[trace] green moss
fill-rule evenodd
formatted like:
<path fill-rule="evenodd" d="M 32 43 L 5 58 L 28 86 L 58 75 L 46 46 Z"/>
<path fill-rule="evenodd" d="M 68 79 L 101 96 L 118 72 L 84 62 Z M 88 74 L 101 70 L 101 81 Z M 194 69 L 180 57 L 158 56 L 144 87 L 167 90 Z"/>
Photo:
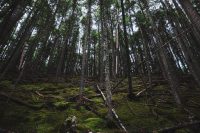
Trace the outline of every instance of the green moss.
<path fill-rule="evenodd" d="M 65 89 L 66 91 L 65 95 L 69 97 L 78 95 L 79 93 L 79 88 L 67 88 Z"/>
<path fill-rule="evenodd" d="M 38 125 L 37 129 L 37 133 L 53 133 L 54 128 L 53 128 L 51 124 L 43 123 L 45 124 L 42 124 Z"/>
<path fill-rule="evenodd" d="M 58 86 L 54 85 L 56 84 L 50 83 L 42 83 L 38 85 L 40 88 L 43 88 L 43 90 L 54 90 L 58 89 Z"/>
<path fill-rule="evenodd" d="M 19 88 L 21 88 L 25 90 L 30 90 L 37 91 L 35 90 L 46 91 L 53 91 L 59 88 L 57 87 L 59 86 L 54 85 L 56 84 L 50 83 L 39 83 L 37 84 L 28 84 L 20 85 Z"/>
<path fill-rule="evenodd" d="M 183 111 L 178 108 L 172 108 L 165 110 L 167 109 L 157 108 L 155 109 L 157 113 L 163 117 L 164 117 L 169 120 L 172 121 L 181 121 L 179 122 L 184 121 L 184 119 L 187 115 L 186 113 L 185 115 Z"/>
<path fill-rule="evenodd" d="M 61 83 L 57 84 L 49 83 L 43 83 L 20 85 L 15 89 L 20 89 L 15 92 L 14 90 L 10 91 L 12 84 L 9 80 L 0 82 L 0 87 L 2 86 L 8 90 L 8 94 L 12 92 L 12 96 L 17 98 L 30 104 L 37 106 L 42 105 L 46 105 L 41 110 L 35 111 L 22 105 L 17 104 L 11 101 L 5 102 L 0 101 L 0 124 L 4 128 L 11 127 L 14 131 L 22 133 L 26 133 L 30 131 L 34 132 L 43 133 L 57 133 L 60 127 L 69 116 L 77 116 L 77 127 L 80 133 L 83 132 L 93 131 L 94 132 L 103 132 L 108 133 L 119 132 L 119 129 L 111 128 L 106 122 L 91 111 L 87 110 L 84 106 L 78 106 L 77 102 L 72 102 L 66 101 L 68 98 L 73 97 L 79 94 L 79 86 L 75 87 L 73 83 Z M 127 94 L 125 90 L 122 94 L 121 92 L 113 94 L 113 107 L 115 108 L 120 120 L 122 121 L 129 132 L 151 132 L 151 131 L 166 127 L 174 126 L 174 123 L 185 121 L 188 117 L 184 112 L 180 110 L 173 104 L 173 97 L 166 95 L 162 96 L 156 95 L 154 97 L 155 101 L 159 101 L 163 100 L 169 103 L 161 103 L 157 102 L 156 106 L 150 106 L 155 112 L 158 116 L 158 117 L 150 111 L 149 107 L 145 105 L 146 103 L 146 98 L 142 97 L 136 101 L 131 101 L 127 100 Z M 107 108 L 101 98 L 97 97 L 92 99 L 94 103 L 87 102 L 85 103 L 91 107 L 101 115 L 104 117 L 107 115 Z M 95 90 L 90 86 L 85 88 L 85 96 L 88 97 L 96 95 Z M 134 78 L 134 82 L 133 84 L 137 91 L 142 89 L 141 81 L 137 78 Z M 160 85 L 151 90 L 157 92 L 166 91 L 166 85 Z M 126 89 L 127 85 L 127 80 L 120 84 L 121 89 Z M 195 95 L 195 96 L 190 99 L 198 103 L 200 98 Z M 39 96 L 34 92 L 38 91 L 46 97 Z M 191 109 L 192 112 L 198 114 L 199 110 L 195 109 Z M 195 104 L 191 100 L 188 104 Z M 183 89 L 183 91 L 188 91 L 187 89 Z M 188 95 L 190 93 L 186 92 L 184 93 Z"/>
<path fill-rule="evenodd" d="M 106 115 L 108 111 L 108 109 L 104 107 L 100 107 L 99 109 L 98 107 L 98 112 L 105 116 L 106 116 Z"/>
<path fill-rule="evenodd" d="M 143 101 L 129 101 L 124 98 L 117 102 L 121 104 L 116 107 L 116 111 L 119 116 L 119 117 L 127 127 L 130 132 L 137 132 L 141 131 L 148 132 L 152 131 L 153 129 L 157 129 L 162 126 L 167 124 L 171 122 L 167 119 L 162 117 L 157 119 L 156 117 L 152 115 L 150 111 L 148 106 L 146 106 L 141 102 Z"/>
<path fill-rule="evenodd" d="M 66 109 L 66 114 L 69 116 L 77 116 L 77 117 L 81 115 L 81 113 L 75 109 L 71 108 L 67 110 Z"/>
<path fill-rule="evenodd" d="M 5 80 L 6 81 L 1 81 L 0 84 L 0 89 L 5 89 L 12 88 L 13 85 L 11 81 Z"/>
<path fill-rule="evenodd" d="M 96 95 L 96 93 L 94 89 L 90 87 L 86 87 L 85 89 L 84 87 L 84 94 L 86 94 L 88 96 L 92 96 Z"/>
<path fill-rule="evenodd" d="M 153 88 L 155 89 L 153 90 L 162 91 L 166 90 L 166 86 L 164 85 L 159 85 Z"/>
<path fill-rule="evenodd" d="M 25 85 L 20 85 L 19 88 L 30 91 L 42 90 L 44 89 L 39 86 L 34 84 L 27 84 Z"/>
<path fill-rule="evenodd" d="M 90 129 L 84 125 L 82 124 L 77 124 L 77 130 L 81 133 L 81 132 L 86 133 L 86 132 L 90 131 Z"/>
<path fill-rule="evenodd" d="M 35 95 L 32 94 L 31 96 L 32 100 L 32 102 L 36 103 L 41 101 L 39 97 Z"/>
<path fill-rule="evenodd" d="M 48 132 L 49 133 L 53 133 L 58 132 L 60 127 L 63 123 L 67 116 L 65 113 L 66 112 L 56 112 L 43 109 L 44 110 L 34 112 L 30 112 L 32 113 L 27 117 L 29 117 L 29 121 L 28 121 L 31 125 L 35 125 L 35 127 L 36 131 L 40 133 L 44 133 Z M 27 121 L 26 124 L 27 126 Z"/>
<path fill-rule="evenodd" d="M 99 118 L 94 114 L 90 111 L 86 110 L 85 107 L 81 106 L 76 109 L 74 108 L 70 108 L 67 110 L 66 111 L 67 116 L 76 116 L 77 118 L 78 123 L 77 127 L 78 125 L 78 129 L 80 132 L 93 131 L 102 131 L 102 128 L 104 128 L 106 124 L 104 122 L 101 118 Z"/>
<path fill-rule="evenodd" d="M 104 127 L 105 129 L 105 123 L 103 119 L 99 118 L 89 118 L 84 121 L 86 127 L 92 130 L 93 131 L 97 132 L 101 132 L 103 129 Z"/>
<path fill-rule="evenodd" d="M 53 103 L 56 108 L 60 110 L 67 109 L 65 108 L 69 107 L 69 102 L 64 101 L 61 101 Z"/>
<path fill-rule="evenodd" d="M 122 99 L 123 101 L 126 96 L 127 98 L 127 93 L 117 93 L 113 95 L 112 99 L 113 101 L 121 103 Z"/>
<path fill-rule="evenodd" d="M 69 88 L 67 87 L 71 86 L 71 83 L 69 86 L 69 83 L 59 83 L 55 85 L 57 86 L 56 87 L 60 89 Z"/>
<path fill-rule="evenodd" d="M 93 101 L 97 104 L 100 104 L 105 102 L 101 99 L 103 98 L 93 98 L 92 101 Z"/>

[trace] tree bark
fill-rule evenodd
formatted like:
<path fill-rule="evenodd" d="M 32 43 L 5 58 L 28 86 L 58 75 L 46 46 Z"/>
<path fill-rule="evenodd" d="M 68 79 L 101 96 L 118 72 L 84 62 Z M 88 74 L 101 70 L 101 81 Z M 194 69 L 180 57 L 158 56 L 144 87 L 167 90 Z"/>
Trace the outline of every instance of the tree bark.
<path fill-rule="evenodd" d="M 3 47 L 4 47 L 9 38 L 11 34 L 11 33 L 16 25 L 18 21 L 22 16 L 24 12 L 26 6 L 23 4 L 23 0 L 22 1 L 18 2 L 20 1 L 16 1 L 10 12 L 9 12 L 7 16 L 5 16 L 5 18 L 0 24 L 0 46 Z"/>

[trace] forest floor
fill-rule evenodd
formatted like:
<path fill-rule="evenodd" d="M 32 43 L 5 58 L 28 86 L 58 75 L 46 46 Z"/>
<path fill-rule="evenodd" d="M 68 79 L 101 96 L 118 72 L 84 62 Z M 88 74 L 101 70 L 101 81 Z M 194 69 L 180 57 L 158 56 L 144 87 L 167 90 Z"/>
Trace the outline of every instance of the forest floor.
<path fill-rule="evenodd" d="M 104 133 L 115 133 L 120 132 L 119 128 L 113 123 L 108 122 L 106 118 L 107 110 L 103 100 L 94 86 L 96 82 L 92 81 L 87 82 L 84 94 L 89 100 L 81 104 L 78 101 L 76 96 L 79 94 L 79 82 L 77 82 L 77 78 L 66 79 L 65 83 L 21 83 L 14 88 L 11 81 L 4 81 L 0 82 L 0 129 L 4 129 L 12 131 L 16 133 L 57 133 L 62 132 L 65 120 L 75 115 L 77 119 L 77 130 L 81 133 L 86 133 L 90 131 Z M 144 93 L 136 100 L 128 100 L 126 91 L 127 85 L 127 81 L 125 80 L 117 87 L 113 94 L 113 106 L 122 122 L 130 133 L 140 133 L 157 132 L 157 130 L 167 127 L 172 127 L 181 123 L 190 122 L 191 119 L 195 120 L 199 120 L 200 116 L 200 90 L 193 88 L 188 88 L 186 83 L 182 83 L 180 90 L 184 105 L 189 111 L 184 111 L 176 107 L 173 97 L 167 84 L 161 82 L 155 85 L 151 91 L 153 102 L 149 100 L 148 94 Z M 134 82 L 134 93 L 136 94 L 145 88 L 142 83 L 136 76 L 133 80 Z M 191 132 L 191 129 L 184 128 L 176 131 L 184 133 Z M 117 83 L 116 82 L 112 82 L 113 86 Z M 194 116 L 194 118 L 189 118 L 189 116 Z"/>

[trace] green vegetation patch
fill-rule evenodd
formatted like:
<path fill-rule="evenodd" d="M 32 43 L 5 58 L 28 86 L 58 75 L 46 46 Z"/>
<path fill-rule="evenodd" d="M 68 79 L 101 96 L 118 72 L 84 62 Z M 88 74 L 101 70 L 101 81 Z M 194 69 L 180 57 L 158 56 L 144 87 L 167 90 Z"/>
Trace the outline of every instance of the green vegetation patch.
<path fill-rule="evenodd" d="M 48 83 L 26 84 L 18 85 L 15 91 L 12 87 L 12 82 L 8 81 L 1 81 L 0 86 L 5 89 L 2 91 L 11 96 L 34 106 L 40 106 L 43 108 L 36 110 L 30 109 L 30 108 L 20 104 L 4 98 L 4 99 L 0 101 L 0 124 L 3 128 L 22 133 L 32 132 L 43 133 L 58 133 L 62 125 L 66 119 L 72 116 L 76 116 L 77 120 L 77 129 L 79 133 L 93 131 L 94 132 L 111 133 L 121 131 L 113 126 L 109 126 L 109 122 L 101 118 L 106 117 L 108 110 L 101 97 L 95 97 L 97 93 L 91 86 L 86 87 L 84 93 L 87 98 L 91 97 L 91 101 L 84 104 L 94 109 L 93 111 L 82 105 L 75 100 L 69 100 L 77 97 L 79 93 L 79 87 L 73 86 L 68 87 L 67 83 L 58 83 L 60 84 Z M 173 97 L 170 95 L 154 95 L 155 105 L 147 101 L 147 97 L 142 97 L 136 100 L 131 100 L 127 99 L 127 95 L 126 88 L 122 87 L 123 91 L 117 92 L 113 94 L 113 105 L 120 119 L 128 130 L 130 132 L 151 132 L 166 127 L 170 127 L 176 124 L 184 121 L 188 121 L 188 114 L 175 106 Z M 200 98 L 195 95 L 186 103 L 198 107 L 198 102 Z M 167 85 L 160 85 L 155 87 L 153 91 L 157 93 L 166 92 Z M 144 88 L 139 84 L 134 85 L 138 91 Z M 190 110 L 199 116 L 198 110 L 194 108 Z M 121 84 L 127 86 L 126 80 Z M 139 79 L 136 78 L 136 82 L 140 83 Z M 98 112 L 100 116 L 95 114 L 94 111 Z M 188 96 L 190 94 L 185 92 Z M 183 90 L 187 92 L 187 89 Z"/>
<path fill-rule="evenodd" d="M 84 121 L 85 125 L 87 128 L 93 130 L 91 131 L 100 132 L 104 129 L 102 128 L 105 128 L 105 121 L 103 119 L 99 118 L 89 118 Z"/>

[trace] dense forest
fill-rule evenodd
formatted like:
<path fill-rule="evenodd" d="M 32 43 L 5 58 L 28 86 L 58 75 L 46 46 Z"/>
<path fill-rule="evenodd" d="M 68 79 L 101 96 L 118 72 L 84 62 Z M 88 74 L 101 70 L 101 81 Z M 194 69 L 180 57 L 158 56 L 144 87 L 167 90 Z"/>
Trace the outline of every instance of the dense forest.
<path fill-rule="evenodd" d="M 200 10 L 200 0 L 0 0 L 0 133 L 151 133 L 196 133 L 200 132 Z"/>

